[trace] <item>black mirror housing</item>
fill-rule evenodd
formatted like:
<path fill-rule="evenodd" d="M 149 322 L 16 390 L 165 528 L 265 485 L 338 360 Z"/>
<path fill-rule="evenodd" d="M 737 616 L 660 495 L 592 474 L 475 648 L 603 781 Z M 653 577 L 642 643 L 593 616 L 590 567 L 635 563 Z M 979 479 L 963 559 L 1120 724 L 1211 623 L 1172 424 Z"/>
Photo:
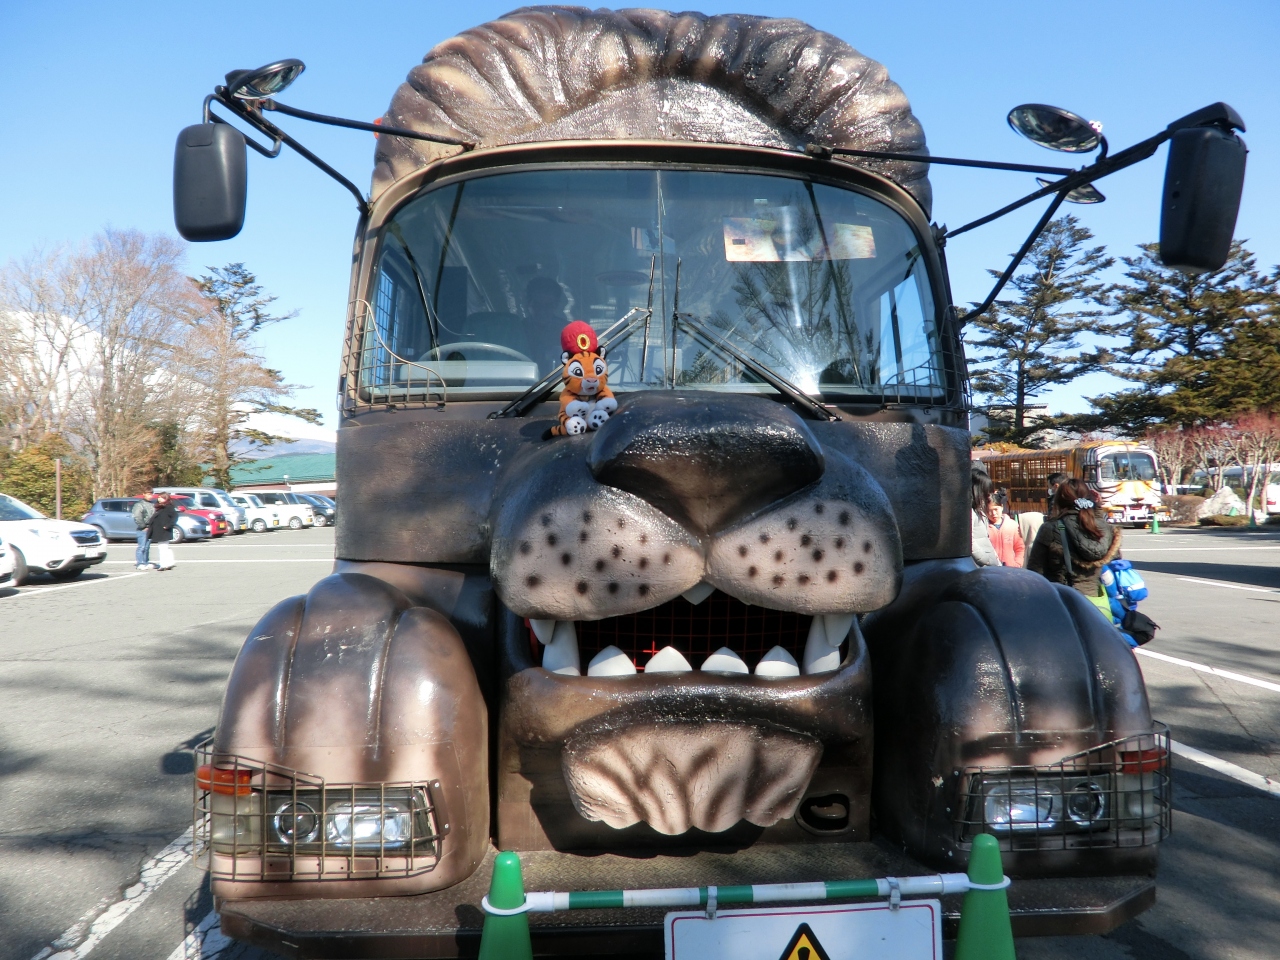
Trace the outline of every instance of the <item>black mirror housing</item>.
<path fill-rule="evenodd" d="M 1231 132 L 1215 125 L 1186 128 L 1176 131 L 1171 137 L 1164 186 L 1159 248 L 1161 260 L 1166 265 L 1191 273 L 1217 270 L 1226 262 L 1233 236 L 1242 193 L 1247 151 L 1244 142 Z"/>
<path fill-rule="evenodd" d="M 236 236 L 243 227 L 247 197 L 247 163 L 245 138 L 235 129 L 224 123 L 204 123 L 183 128 L 178 137 L 175 152 L 173 192 L 175 227 L 185 240 L 198 242 L 224 240 Z"/>

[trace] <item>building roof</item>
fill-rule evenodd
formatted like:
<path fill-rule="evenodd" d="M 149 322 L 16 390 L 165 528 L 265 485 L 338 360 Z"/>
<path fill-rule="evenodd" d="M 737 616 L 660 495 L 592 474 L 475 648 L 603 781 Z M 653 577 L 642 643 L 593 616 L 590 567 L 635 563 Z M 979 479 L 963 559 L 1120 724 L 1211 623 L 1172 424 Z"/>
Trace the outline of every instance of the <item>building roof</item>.
<path fill-rule="evenodd" d="M 335 480 L 336 455 L 332 453 L 283 455 L 243 463 L 231 468 L 232 487 L 252 484 L 257 485 L 267 483 L 284 483 L 286 479 L 290 483 L 329 481 Z"/>

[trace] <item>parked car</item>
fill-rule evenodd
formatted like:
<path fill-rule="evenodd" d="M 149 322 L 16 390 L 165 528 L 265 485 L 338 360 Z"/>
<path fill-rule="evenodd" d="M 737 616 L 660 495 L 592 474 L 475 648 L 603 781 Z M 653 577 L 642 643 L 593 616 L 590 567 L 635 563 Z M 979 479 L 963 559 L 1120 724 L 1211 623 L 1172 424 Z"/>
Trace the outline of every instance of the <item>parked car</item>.
<path fill-rule="evenodd" d="M 114 498 L 97 500 L 81 520 L 97 528 L 104 541 L 121 540 L 135 541 L 138 532 L 131 511 L 140 498 Z M 212 533 L 209 521 L 193 513 L 179 513 L 173 542 L 195 541 L 209 538 Z"/>
<path fill-rule="evenodd" d="M 0 539 L 0 586 L 10 585 L 12 578 L 14 567 L 14 560 L 13 553 L 5 545 L 2 539 Z"/>
<path fill-rule="evenodd" d="M 256 532 L 264 532 L 280 527 L 281 523 L 279 511 L 273 507 L 265 506 L 256 496 L 249 494 L 232 494 L 231 498 L 246 514 L 250 528 Z"/>
<path fill-rule="evenodd" d="M 281 491 L 254 491 L 254 495 L 265 505 L 274 506 L 280 511 L 282 521 L 287 523 L 291 529 L 299 529 L 305 526 L 311 526 L 316 523 L 315 512 L 311 504 L 301 499 L 298 495 Z"/>
<path fill-rule="evenodd" d="M 85 523 L 51 519 L 16 498 L 0 494 L 0 534 L 13 558 L 12 585 L 22 586 L 32 574 L 46 573 L 58 580 L 73 580 L 90 566 L 101 563 L 106 558 L 106 544 L 97 529 Z"/>
<path fill-rule="evenodd" d="M 231 533 L 245 533 L 249 528 L 248 517 L 243 509 L 235 503 L 229 492 L 220 488 L 198 487 L 156 487 L 153 492 L 159 493 L 166 492 L 172 495 L 189 497 L 196 508 L 205 509 L 220 510 L 229 524 Z"/>
<path fill-rule="evenodd" d="M 215 538 L 229 533 L 231 528 L 221 508 L 216 509 L 197 506 L 191 497 L 179 495 L 172 495 L 172 501 L 180 513 L 184 513 L 201 516 L 208 521 L 211 529 L 211 537 Z"/>
<path fill-rule="evenodd" d="M 333 524 L 336 520 L 336 504 L 325 497 L 317 494 L 290 494 L 312 505 L 314 510 L 316 526 L 321 527 Z"/>

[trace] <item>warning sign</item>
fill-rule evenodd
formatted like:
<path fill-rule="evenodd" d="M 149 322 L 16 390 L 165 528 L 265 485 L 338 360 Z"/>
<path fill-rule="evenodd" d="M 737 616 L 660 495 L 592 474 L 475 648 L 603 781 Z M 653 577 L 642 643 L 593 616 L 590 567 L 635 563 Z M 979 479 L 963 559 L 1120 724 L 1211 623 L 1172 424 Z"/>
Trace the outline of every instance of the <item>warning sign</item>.
<path fill-rule="evenodd" d="M 941 909 L 938 900 L 908 900 L 893 910 L 888 902 L 836 903 L 801 906 L 763 904 L 741 909 L 720 910 L 712 917 L 706 910 L 672 911 L 665 916 L 665 960 L 942 960 Z"/>
<path fill-rule="evenodd" d="M 830 960 L 830 958 L 807 923 L 801 923 L 795 932 L 790 942 L 784 950 L 779 960 Z"/>

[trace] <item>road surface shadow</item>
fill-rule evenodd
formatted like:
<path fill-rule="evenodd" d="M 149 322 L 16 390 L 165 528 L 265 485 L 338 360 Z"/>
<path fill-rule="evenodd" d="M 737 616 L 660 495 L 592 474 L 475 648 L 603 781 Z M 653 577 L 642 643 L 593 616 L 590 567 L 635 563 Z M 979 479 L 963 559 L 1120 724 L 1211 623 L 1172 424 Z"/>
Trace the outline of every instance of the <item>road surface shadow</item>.
<path fill-rule="evenodd" d="M 1181 561 L 1153 561 L 1142 559 L 1133 561 L 1134 566 L 1143 571 L 1216 580 L 1248 586 L 1259 586 L 1280 589 L 1280 569 L 1271 565 L 1250 565 Z"/>

